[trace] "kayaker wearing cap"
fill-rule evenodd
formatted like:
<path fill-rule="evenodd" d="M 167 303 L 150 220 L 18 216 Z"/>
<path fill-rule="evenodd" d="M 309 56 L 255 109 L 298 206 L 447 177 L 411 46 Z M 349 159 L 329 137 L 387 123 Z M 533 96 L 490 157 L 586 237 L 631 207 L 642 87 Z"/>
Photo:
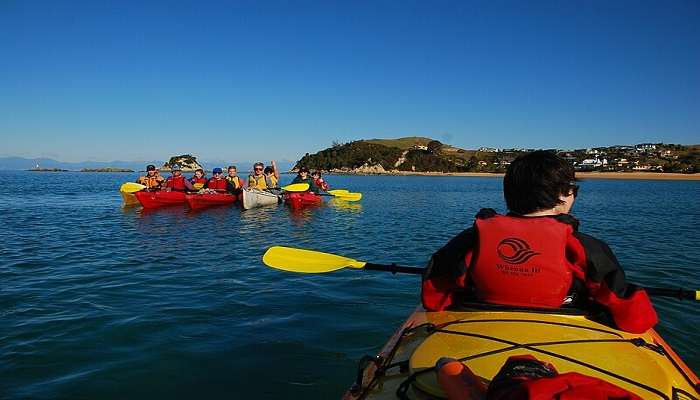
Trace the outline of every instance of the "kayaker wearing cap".
<path fill-rule="evenodd" d="M 203 169 L 196 169 L 194 173 L 194 175 L 190 180 L 193 186 L 196 190 L 202 189 L 205 185 L 207 181 L 205 174 Z"/>
<path fill-rule="evenodd" d="M 459 234 L 433 255 L 424 276 L 422 286 L 422 303 L 429 312 L 443 310 L 465 301 L 477 301 L 512 306 L 555 308 L 565 305 L 587 308 L 595 304 L 606 309 L 619 329 L 640 334 L 657 323 L 657 315 L 645 291 L 627 282 L 623 270 L 607 244 L 588 235 L 578 232 L 579 221 L 569 214 L 578 191 L 572 166 L 553 152 L 537 151 L 519 157 L 508 167 L 503 184 L 504 195 L 510 213 L 501 216 L 492 209 L 481 209 L 473 226 Z"/>
<path fill-rule="evenodd" d="M 172 175 L 166 180 L 165 185 L 165 190 L 170 191 L 195 191 L 195 189 L 188 179 L 185 178 L 182 174 L 181 167 L 177 164 L 171 165 L 171 171 Z"/>
<path fill-rule="evenodd" d="M 160 190 L 161 186 L 165 180 L 159 173 L 155 166 L 156 165 L 147 165 L 146 170 L 146 175 L 139 177 L 135 182 L 146 186 L 148 191 Z"/>
<path fill-rule="evenodd" d="M 222 193 L 229 192 L 234 189 L 228 181 L 223 175 L 222 169 L 217 167 L 212 170 L 213 177 L 208 180 L 206 184 L 206 188 L 217 191 Z"/>
<path fill-rule="evenodd" d="M 241 189 L 243 188 L 244 182 L 237 175 L 237 166 L 229 166 L 227 169 L 228 175 L 224 178 L 230 183 L 229 192 L 236 194 L 240 193 Z"/>
<path fill-rule="evenodd" d="M 249 176 L 248 183 L 248 188 L 253 188 L 261 190 L 271 189 L 278 187 L 278 183 L 279 175 L 276 171 L 275 161 L 271 161 L 272 167 L 265 168 L 262 162 L 254 163 L 253 174 Z M 270 170 L 272 173 L 268 173 Z"/>
<path fill-rule="evenodd" d="M 297 175 L 292 182 L 292 184 L 305 183 L 309 184 L 309 191 L 313 192 L 317 194 L 319 193 L 319 189 L 316 185 L 314 181 L 309 175 L 309 170 L 306 166 L 302 166 L 299 170 Z"/>

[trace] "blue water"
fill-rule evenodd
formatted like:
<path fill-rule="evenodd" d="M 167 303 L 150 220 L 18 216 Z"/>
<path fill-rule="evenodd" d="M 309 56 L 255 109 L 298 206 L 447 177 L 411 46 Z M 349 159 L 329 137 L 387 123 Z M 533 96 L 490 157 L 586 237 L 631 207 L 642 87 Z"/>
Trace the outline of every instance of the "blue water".
<path fill-rule="evenodd" d="M 178 207 L 145 213 L 138 208 L 122 208 L 117 187 L 137 174 L 0 172 L 3 189 L 0 200 L 0 398 L 247 398 L 338 398 L 353 379 L 360 356 L 375 353 L 419 302 L 419 277 L 347 270 L 321 275 L 300 275 L 271 270 L 259 261 L 266 247 L 278 244 L 322 250 L 370 261 L 423 266 L 429 255 L 469 224 L 479 207 L 491 206 L 504 212 L 500 178 L 328 176 L 331 185 L 365 193 L 362 202 L 351 205 L 335 204 L 295 213 L 284 206 L 244 211 L 233 207 L 194 212 Z M 700 182 L 585 180 L 573 212 L 582 220 L 581 230 L 608 241 L 625 268 L 630 279 L 643 285 L 700 288 L 698 230 L 700 223 Z M 700 305 L 671 299 L 654 299 L 661 318 L 659 330 L 692 368 L 700 370 Z"/>

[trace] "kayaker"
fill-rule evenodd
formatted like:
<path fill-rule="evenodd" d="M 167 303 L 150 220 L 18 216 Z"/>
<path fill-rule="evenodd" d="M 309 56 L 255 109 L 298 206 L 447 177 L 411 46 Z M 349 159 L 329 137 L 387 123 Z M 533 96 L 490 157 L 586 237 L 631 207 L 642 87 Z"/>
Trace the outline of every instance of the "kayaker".
<path fill-rule="evenodd" d="M 217 167 L 212 170 L 212 177 L 207 182 L 205 187 L 210 190 L 214 190 L 221 193 L 231 192 L 235 188 L 233 188 L 231 183 L 224 177 L 222 169 Z"/>
<path fill-rule="evenodd" d="M 203 188 L 207 182 L 207 178 L 205 177 L 205 173 L 203 169 L 196 169 L 194 173 L 194 175 L 190 180 L 194 188 L 198 190 Z"/>
<path fill-rule="evenodd" d="M 536 151 L 517 158 L 508 168 L 503 181 L 504 196 L 510 213 L 501 216 L 492 209 L 483 209 L 477 214 L 474 225 L 460 233 L 432 256 L 422 282 L 422 303 L 428 311 L 444 310 L 465 301 L 476 301 L 511 306 L 550 308 L 573 306 L 580 308 L 603 307 L 619 329 L 635 333 L 642 333 L 656 324 L 657 316 L 646 292 L 642 289 L 627 282 L 622 268 L 607 244 L 591 236 L 578 232 L 579 221 L 569 214 L 578 191 L 572 166 L 553 152 Z"/>
<path fill-rule="evenodd" d="M 228 175 L 224 178 L 230 183 L 229 192 L 236 194 L 239 194 L 245 183 L 237 175 L 237 166 L 229 166 L 227 169 Z"/>
<path fill-rule="evenodd" d="M 264 173 L 264 164 L 261 162 L 256 162 L 253 167 L 253 172 L 248 178 L 248 188 L 253 189 L 265 190 L 267 187 L 266 177 Z"/>
<path fill-rule="evenodd" d="M 319 189 L 316 185 L 314 181 L 309 175 L 309 171 L 308 167 L 302 166 L 299 170 L 297 175 L 292 182 L 292 184 L 301 183 L 305 183 L 309 184 L 309 191 L 317 194 L 319 193 Z"/>
<path fill-rule="evenodd" d="M 311 174 L 312 178 L 317 187 L 323 191 L 328 191 L 329 187 L 329 186 L 321 176 L 321 175 L 320 171 L 316 170 Z"/>
<path fill-rule="evenodd" d="M 146 170 L 146 175 L 138 178 L 135 182 L 146 186 L 148 191 L 160 190 L 162 185 L 166 180 L 159 173 L 155 166 L 156 165 L 147 165 Z"/>
<path fill-rule="evenodd" d="M 195 189 L 190 181 L 183 176 L 180 166 L 177 164 L 171 165 L 171 171 L 172 175 L 167 179 L 164 186 L 166 191 L 178 191 L 182 192 L 187 191 L 195 191 Z"/>

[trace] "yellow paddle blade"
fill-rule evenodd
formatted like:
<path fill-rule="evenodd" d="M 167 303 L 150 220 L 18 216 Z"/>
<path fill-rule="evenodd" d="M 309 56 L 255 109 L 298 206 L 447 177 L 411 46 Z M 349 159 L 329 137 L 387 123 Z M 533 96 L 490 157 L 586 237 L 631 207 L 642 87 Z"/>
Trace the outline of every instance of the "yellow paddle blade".
<path fill-rule="evenodd" d="M 330 272 L 348 267 L 360 269 L 364 267 L 366 262 L 359 261 L 352 259 L 332 254 L 309 250 L 293 248 L 281 246 L 273 246 L 266 251 L 262 259 L 263 263 L 270 267 L 286 271 L 302 273 L 321 273 Z"/>
<path fill-rule="evenodd" d="M 332 190 L 329 190 L 328 193 L 334 195 L 334 196 L 341 195 L 347 193 L 349 193 L 349 191 L 345 189 L 336 189 Z"/>
<path fill-rule="evenodd" d="M 349 192 L 347 193 L 335 195 L 335 198 L 340 200 L 349 201 L 357 201 L 361 200 L 362 196 L 362 193 L 356 192 Z"/>
<path fill-rule="evenodd" d="M 282 190 L 290 192 L 304 192 L 309 190 L 309 184 L 307 183 L 299 183 L 295 184 L 291 184 L 280 188 L 282 189 Z"/>
<path fill-rule="evenodd" d="M 145 187 L 147 186 L 132 182 L 128 182 L 121 185 L 120 190 L 121 192 L 132 193 L 134 193 L 147 188 Z"/>
<path fill-rule="evenodd" d="M 199 190 L 203 188 L 204 186 L 204 184 L 202 183 L 197 183 L 193 184 L 194 189 Z"/>
<path fill-rule="evenodd" d="M 696 301 L 700 301 L 700 291 L 696 291 L 695 293 L 696 297 L 695 299 Z"/>

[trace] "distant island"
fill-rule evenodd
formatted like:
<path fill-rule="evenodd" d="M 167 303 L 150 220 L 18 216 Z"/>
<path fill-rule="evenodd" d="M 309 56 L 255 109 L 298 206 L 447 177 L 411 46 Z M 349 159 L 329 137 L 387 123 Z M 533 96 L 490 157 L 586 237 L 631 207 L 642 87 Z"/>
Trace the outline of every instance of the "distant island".
<path fill-rule="evenodd" d="M 360 140 L 347 143 L 334 143 L 331 147 L 313 154 L 306 153 L 295 165 L 291 171 L 297 171 L 301 166 L 333 173 L 364 174 L 385 174 L 504 173 L 510 163 L 520 155 L 536 149 L 513 148 L 505 149 L 483 147 L 475 150 L 461 149 L 427 137 L 405 137 L 397 139 L 378 139 Z M 643 143 L 634 145 L 623 145 L 582 149 L 550 149 L 571 162 L 577 171 L 588 172 L 635 172 L 693 174 L 700 173 L 700 145 L 686 145 L 655 143 Z"/>
<path fill-rule="evenodd" d="M 107 168 L 83 168 L 79 171 L 82 172 L 134 172 L 134 170 L 123 168 L 119 168 L 109 167 Z"/>
<path fill-rule="evenodd" d="M 32 168 L 27 171 L 40 172 L 69 172 L 69 170 L 57 168 L 40 168 L 36 167 L 38 168 Z"/>
<path fill-rule="evenodd" d="M 203 167 L 197 162 L 197 158 L 189 154 L 174 156 L 170 158 L 167 162 L 165 162 L 161 168 L 161 170 L 170 170 L 172 166 L 176 164 L 180 166 L 181 170 L 184 172 L 193 172 L 198 169 L 203 169 Z"/>

